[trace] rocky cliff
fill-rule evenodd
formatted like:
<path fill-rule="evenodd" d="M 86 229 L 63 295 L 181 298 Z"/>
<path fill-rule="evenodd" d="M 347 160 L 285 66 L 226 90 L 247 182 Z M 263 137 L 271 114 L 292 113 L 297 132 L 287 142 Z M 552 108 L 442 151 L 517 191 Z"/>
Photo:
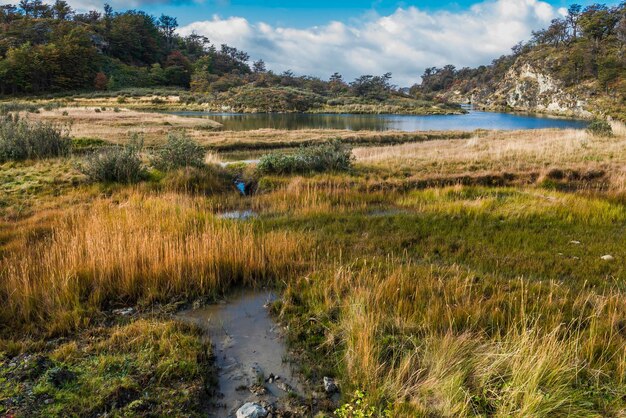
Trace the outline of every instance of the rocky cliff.
<path fill-rule="evenodd" d="M 477 107 L 492 110 L 506 110 L 543 113 L 557 115 L 581 117 L 593 117 L 593 108 L 588 99 L 591 93 L 580 86 L 576 88 L 566 87 L 560 81 L 539 65 L 520 59 L 499 79 L 492 84 L 479 86 L 468 91 L 464 94 L 457 90 L 449 93 L 448 99 L 460 102 L 471 103 Z"/>

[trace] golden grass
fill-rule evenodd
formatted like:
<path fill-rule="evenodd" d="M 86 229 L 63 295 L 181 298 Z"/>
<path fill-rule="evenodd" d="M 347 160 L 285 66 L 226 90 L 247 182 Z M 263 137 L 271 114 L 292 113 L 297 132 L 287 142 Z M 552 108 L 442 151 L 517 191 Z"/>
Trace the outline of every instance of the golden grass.
<path fill-rule="evenodd" d="M 626 174 L 626 154 L 622 151 L 626 146 L 626 129 L 616 124 L 616 136 L 607 138 L 591 136 L 583 130 L 551 130 L 500 132 L 490 132 L 485 135 L 475 136 L 469 139 L 442 140 L 382 147 L 356 148 L 354 152 L 357 162 L 377 167 L 383 170 L 410 172 L 415 177 L 431 177 L 466 174 L 475 176 L 487 173 L 526 173 L 531 172 L 544 173 L 554 168 L 563 169 L 575 169 L 583 171 L 598 170 L 610 171 L 615 187 L 623 187 Z"/>
<path fill-rule="evenodd" d="M 26 114 L 27 118 L 71 125 L 71 136 L 95 138 L 115 143 L 125 143 L 130 137 L 131 133 L 142 133 L 147 145 L 157 145 L 165 141 L 168 132 L 175 130 L 185 130 L 189 136 L 202 145 L 222 150 L 234 150 L 241 149 L 252 150 L 285 146 L 290 147 L 337 138 L 353 143 L 389 143 L 419 141 L 427 140 L 433 137 L 456 138 L 466 136 L 464 132 L 446 132 L 358 131 L 323 129 L 284 130 L 270 129 L 261 129 L 249 131 L 219 131 L 220 124 L 212 119 L 179 116 L 170 114 L 130 109 L 111 103 L 112 107 L 106 107 L 105 111 L 95 112 L 101 107 L 93 107 L 89 102 L 81 101 L 82 105 L 87 107 L 72 106 Z M 113 109 L 119 106 L 120 111 L 116 113 Z M 100 99 L 94 99 L 98 104 Z"/>
<path fill-rule="evenodd" d="M 335 346 L 345 347 L 343 361 L 346 372 L 343 380 L 391 403 L 394 417 L 435 416 L 455 417 L 488 415 L 505 417 L 600 416 L 598 410 L 610 415 L 620 411 L 620 390 L 626 385 L 626 335 L 620 332 L 626 312 L 626 299 L 621 291 L 614 289 L 601 294 L 585 291 L 574 293 L 558 283 L 531 282 L 522 278 L 511 281 L 476 274 L 457 267 L 412 266 L 399 259 L 370 263 L 365 267 L 336 268 L 328 273 L 309 277 L 287 290 L 288 297 L 303 298 L 322 312 L 339 308 L 339 323 L 331 329 L 327 340 Z M 604 406 L 591 403 L 589 392 L 608 390 Z"/>
<path fill-rule="evenodd" d="M 250 225 L 217 220 L 202 200 L 174 195 L 149 196 L 137 193 L 120 202 L 106 199 L 96 201 L 86 209 L 68 210 L 35 240 L 28 235 L 6 256 L 0 260 L 0 294 L 3 301 L 0 316 L 18 326 L 44 323 L 47 330 L 59 332 L 78 327 L 89 318 L 88 311 L 102 309 L 112 303 L 130 303 L 185 298 L 222 292 L 234 285 L 251 286 L 270 282 L 299 268 L 303 259 L 302 244 L 296 235 L 278 232 L 259 233 Z"/>
<path fill-rule="evenodd" d="M 26 115 L 29 119 L 46 121 L 70 125 L 70 135 L 74 137 L 86 137 L 100 139 L 115 143 L 125 143 L 132 133 L 139 133 L 143 135 L 147 144 L 157 143 L 164 140 L 168 132 L 175 130 L 186 129 L 191 131 L 196 135 L 201 135 L 203 131 L 220 128 L 220 124 L 209 119 L 195 118 L 152 112 L 145 112 L 121 108 L 118 113 L 110 106 L 103 111 L 98 107 L 65 107 L 52 110 L 42 110 L 38 113 L 30 113 Z M 96 112 L 97 108 L 101 112 Z"/>

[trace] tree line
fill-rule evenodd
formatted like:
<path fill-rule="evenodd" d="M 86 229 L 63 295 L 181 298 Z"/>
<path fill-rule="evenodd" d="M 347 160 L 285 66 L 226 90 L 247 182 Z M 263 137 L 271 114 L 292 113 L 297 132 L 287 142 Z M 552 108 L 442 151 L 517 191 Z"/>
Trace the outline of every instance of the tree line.
<path fill-rule="evenodd" d="M 533 32 L 529 42 L 521 42 L 512 48 L 512 54 L 502 56 L 486 66 L 458 69 L 452 65 L 427 68 L 422 76 L 422 81 L 411 88 L 414 94 L 434 94 L 454 88 L 466 93 L 476 88 L 492 85 L 503 77 L 520 56 L 533 60 L 541 60 L 545 69 L 549 71 L 567 86 L 575 85 L 585 81 L 596 81 L 602 89 L 610 93 L 621 94 L 626 93 L 625 77 L 626 63 L 626 1 L 616 6 L 610 7 L 604 4 L 593 4 L 586 7 L 576 4 L 570 6 L 564 16 L 554 19 L 547 28 Z"/>
<path fill-rule="evenodd" d="M 130 87 L 175 86 L 191 89 L 196 92 L 217 94 L 235 87 L 251 84 L 260 87 L 291 87 L 305 89 L 326 96 L 353 95 L 373 100 L 384 100 L 393 94 L 401 94 L 391 82 L 391 73 L 378 76 L 364 75 L 349 83 L 337 72 L 327 80 L 307 76 L 296 76 L 290 70 L 279 74 L 269 71 L 262 60 L 251 62 L 248 53 L 227 45 L 214 45 L 207 37 L 193 33 L 184 37 L 177 33 L 178 23 L 175 17 L 163 15 L 157 18 L 139 10 L 115 11 L 107 3 L 102 12 L 93 10 L 82 14 L 73 10 L 65 0 L 57 0 L 50 5 L 38 0 L 20 0 L 18 5 L 0 5 L 0 94 L 32 94 L 84 90 L 107 90 Z"/>

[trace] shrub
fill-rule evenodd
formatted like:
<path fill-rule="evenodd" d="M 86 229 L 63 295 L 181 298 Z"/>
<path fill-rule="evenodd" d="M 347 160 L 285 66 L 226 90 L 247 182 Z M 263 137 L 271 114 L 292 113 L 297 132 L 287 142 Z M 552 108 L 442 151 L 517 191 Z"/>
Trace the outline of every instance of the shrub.
<path fill-rule="evenodd" d="M 166 144 L 156 152 L 152 160 L 152 165 L 156 168 L 160 170 L 166 171 L 179 168 L 188 167 L 200 167 L 204 165 L 205 149 L 183 133 L 179 133 L 169 132 Z"/>
<path fill-rule="evenodd" d="M 67 155 L 71 150 L 71 141 L 65 130 L 59 126 L 50 123 L 42 122 L 30 122 L 25 119 L 21 119 L 16 114 L 15 116 L 7 115 L 0 118 L 0 162 L 4 162 L 10 160 L 16 160 L 37 159 Z"/>
<path fill-rule="evenodd" d="M 594 136 L 609 137 L 613 136 L 613 132 L 611 124 L 608 121 L 599 119 L 601 120 L 595 120 L 589 124 L 587 128 L 587 132 Z"/>
<path fill-rule="evenodd" d="M 310 147 L 303 147 L 293 154 L 289 154 L 278 152 L 269 153 L 261 158 L 257 169 L 263 174 L 278 174 L 301 173 L 319 172 L 328 171 L 345 171 L 350 169 L 352 162 L 352 149 L 336 139 L 327 143 Z"/>
<path fill-rule="evenodd" d="M 11 112 L 18 112 L 25 111 L 31 113 L 35 113 L 39 108 L 39 106 L 32 104 L 27 104 L 16 102 L 8 102 L 0 104 L 0 115 L 5 115 Z"/>
<path fill-rule="evenodd" d="M 176 192 L 207 195 L 223 193 L 229 190 L 233 190 L 233 179 L 225 170 L 216 165 L 199 167 L 187 167 L 171 171 L 163 178 L 162 183 L 166 190 Z"/>
<path fill-rule="evenodd" d="M 98 72 L 95 77 L 94 82 L 94 86 L 96 90 L 103 91 L 107 89 L 108 83 L 109 81 L 107 75 L 102 72 Z"/>
<path fill-rule="evenodd" d="M 143 146 L 142 141 L 136 136 L 125 146 L 117 146 L 104 149 L 89 155 L 84 162 L 79 168 L 81 172 L 89 177 L 93 181 L 129 183 L 136 182 L 144 178 L 146 174 L 141 162 L 140 153 Z"/>

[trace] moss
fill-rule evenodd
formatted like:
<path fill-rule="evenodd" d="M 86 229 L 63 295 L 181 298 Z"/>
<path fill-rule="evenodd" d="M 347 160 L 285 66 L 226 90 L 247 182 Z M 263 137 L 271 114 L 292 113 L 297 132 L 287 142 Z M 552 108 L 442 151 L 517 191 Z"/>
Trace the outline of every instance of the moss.
<path fill-rule="evenodd" d="M 45 416 L 54 417 L 99 415 L 105 413 L 117 416 L 162 416 L 171 415 L 202 416 L 202 404 L 208 390 L 205 379 L 210 376 L 209 349 L 207 343 L 201 341 L 200 332 L 192 327 L 175 322 L 150 319 L 142 319 L 123 325 L 87 330 L 88 338 L 80 337 L 58 344 L 54 349 L 36 354 L 25 354 L 9 359 L 4 359 L 0 364 L 0 412 L 12 414 L 17 417 Z"/>

